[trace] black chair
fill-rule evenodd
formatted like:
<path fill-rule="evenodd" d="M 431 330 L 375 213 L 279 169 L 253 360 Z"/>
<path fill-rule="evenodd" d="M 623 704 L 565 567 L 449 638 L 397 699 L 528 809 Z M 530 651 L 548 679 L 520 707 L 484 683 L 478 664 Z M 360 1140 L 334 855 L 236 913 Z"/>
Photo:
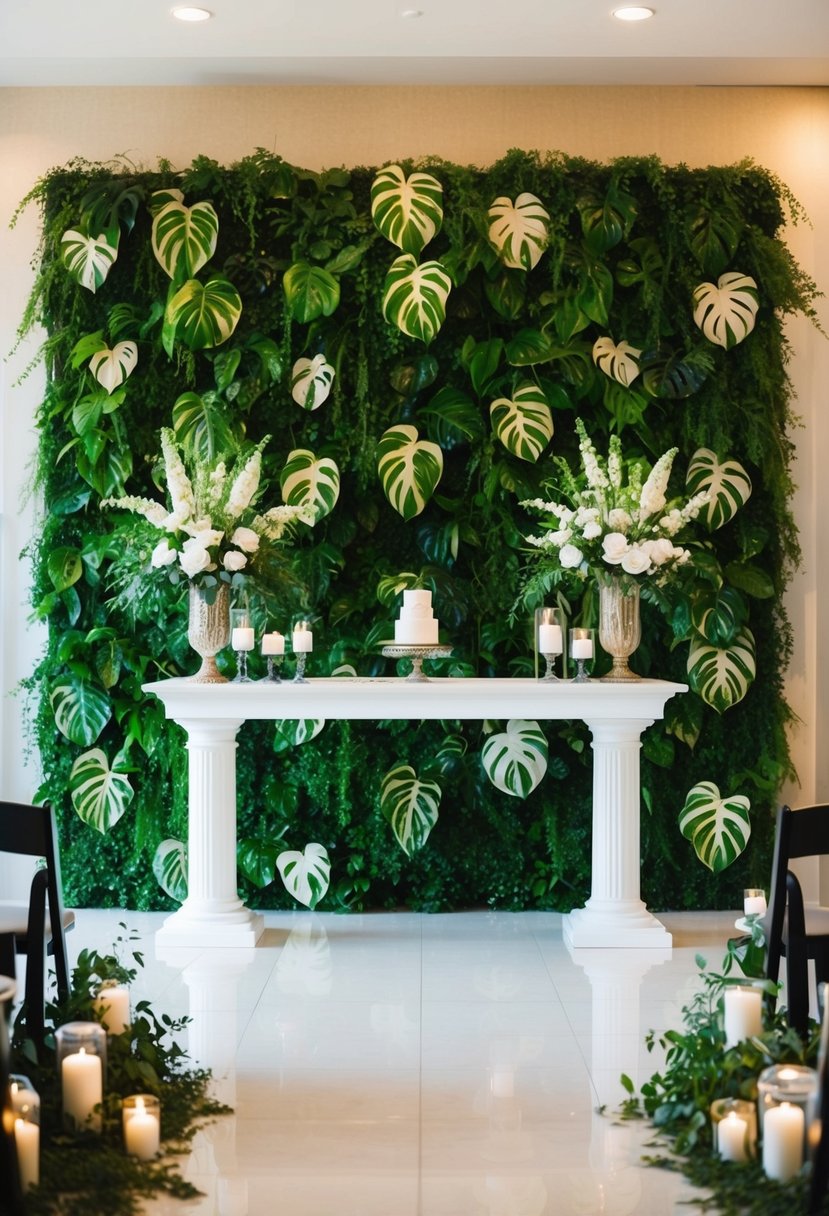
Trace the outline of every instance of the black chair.
<path fill-rule="evenodd" d="M 795 811 L 785 805 L 778 808 L 769 907 L 765 920 L 767 942 L 766 971 L 769 978 L 777 982 L 781 958 L 786 958 L 787 1013 L 790 1024 L 803 1035 L 807 1034 L 809 1009 L 808 964 L 810 959 L 814 961 L 817 986 L 829 980 L 829 909 L 805 907 L 800 882 L 789 868 L 790 860 L 829 854 L 829 804 L 823 804 Z"/>
<path fill-rule="evenodd" d="M 70 989 L 65 934 L 75 924 L 74 912 L 64 910 L 54 812 L 48 807 L 5 802 L 0 802 L 0 852 L 42 858 L 46 865 L 34 873 L 28 905 L 0 901 L 0 973 L 15 975 L 15 954 L 28 956 L 25 994 L 28 1030 L 35 1038 L 43 1024 L 45 953 L 53 954 L 58 996 L 67 999 Z"/>

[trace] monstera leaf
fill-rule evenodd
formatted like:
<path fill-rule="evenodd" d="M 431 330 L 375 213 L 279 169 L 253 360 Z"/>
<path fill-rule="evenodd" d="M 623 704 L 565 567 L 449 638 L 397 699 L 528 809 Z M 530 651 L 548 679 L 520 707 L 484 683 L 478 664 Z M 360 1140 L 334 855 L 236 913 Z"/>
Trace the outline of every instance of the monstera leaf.
<path fill-rule="evenodd" d="M 696 287 L 693 294 L 694 312 L 694 321 L 708 340 L 728 350 L 746 338 L 753 330 L 759 305 L 757 285 L 754 278 L 732 270 L 720 276 L 716 285 L 707 281 Z"/>
<path fill-rule="evenodd" d="M 398 327 L 402 332 L 427 344 L 432 340 L 445 320 L 447 300 L 452 286 L 451 278 L 439 261 L 427 261 L 419 266 L 413 254 L 403 254 L 392 263 L 385 281 L 382 307 L 384 319 Z"/>
<path fill-rule="evenodd" d="M 604 336 L 595 341 L 592 351 L 593 361 L 605 375 L 626 387 L 630 386 L 639 374 L 638 358 L 643 353 L 625 340 L 616 345 L 610 337 Z"/>
<path fill-rule="evenodd" d="M 382 813 L 389 822 L 402 849 L 409 856 L 423 847 L 438 818 L 438 809 L 442 791 L 438 782 L 419 779 L 414 769 L 410 765 L 396 765 L 382 780 L 380 805 Z"/>
<path fill-rule="evenodd" d="M 96 741 L 111 717 L 112 709 L 110 699 L 104 691 L 76 674 L 57 680 L 50 692 L 50 703 L 58 730 L 72 742 L 80 746 L 89 746 Z"/>
<path fill-rule="evenodd" d="M 71 229 L 66 231 L 61 238 L 61 260 L 76 281 L 94 294 L 106 279 L 109 272 L 117 257 L 119 230 L 117 228 L 111 231 L 99 233 L 95 238 Z"/>
<path fill-rule="evenodd" d="M 691 842 L 698 857 L 712 872 L 719 873 L 732 863 L 746 848 L 751 832 L 749 799 L 741 795 L 731 795 L 721 799 L 719 787 L 711 781 L 704 781 L 694 786 L 689 792 L 679 819 L 680 832 Z"/>
<path fill-rule="evenodd" d="M 330 875 L 330 862 L 326 849 L 320 843 L 308 843 L 303 852 L 293 851 L 282 852 L 277 858 L 277 867 L 286 890 L 303 905 L 313 910 L 328 890 Z"/>
<path fill-rule="evenodd" d="M 107 756 L 101 749 L 96 748 L 84 753 L 75 760 L 70 773 L 69 788 L 74 809 L 85 823 L 104 834 L 119 821 L 134 797 L 134 793 L 126 773 L 118 768 L 121 764 L 120 753 L 111 769 Z"/>
<path fill-rule="evenodd" d="M 170 837 L 159 844 L 154 855 L 152 865 L 153 873 L 162 890 L 172 899 L 179 903 L 183 903 L 188 894 L 186 849 L 183 843 Z"/>
<path fill-rule="evenodd" d="M 217 276 L 210 279 L 204 284 L 195 279 L 190 279 L 171 295 L 165 311 L 162 338 L 165 351 L 171 356 L 176 339 L 193 351 L 219 346 L 233 334 L 242 312 L 242 301 L 235 287 L 225 277 Z"/>
<path fill-rule="evenodd" d="M 720 714 L 743 699 L 756 674 L 755 645 L 753 634 L 748 628 L 743 628 L 729 647 L 721 648 L 710 644 L 698 634 L 692 639 L 687 662 L 687 671 L 691 688 Z"/>
<path fill-rule="evenodd" d="M 312 411 L 322 405 L 329 395 L 335 374 L 335 368 L 326 362 L 324 355 L 318 354 L 312 360 L 302 356 L 296 360 L 292 368 L 291 394 L 294 401 L 303 408 Z"/>
<path fill-rule="evenodd" d="M 419 439 L 418 432 L 414 426 L 403 424 L 386 430 L 379 442 L 376 451 L 378 472 L 384 492 L 392 507 L 407 521 L 421 513 L 437 485 L 443 472 L 443 456 L 441 448 L 431 441 Z"/>
<path fill-rule="evenodd" d="M 518 195 L 515 202 L 504 196 L 497 198 L 487 211 L 490 219 L 489 238 L 503 264 L 508 267 L 529 270 L 535 267 L 547 246 L 549 214 L 535 195 L 526 192 Z"/>
<path fill-rule="evenodd" d="M 400 165 L 391 165 L 380 171 L 375 178 L 371 188 L 371 212 L 375 225 L 384 237 L 404 252 L 417 256 L 439 231 L 443 222 L 442 184 L 430 174 L 416 171 L 407 178 Z"/>
<path fill-rule="evenodd" d="M 210 202 L 199 202 L 190 207 L 184 204 L 182 191 L 177 190 L 157 192 L 153 198 L 152 248 L 156 258 L 168 277 L 178 282 L 193 278 L 214 254 L 218 235 L 218 216 Z"/>
<path fill-rule="evenodd" d="M 719 461 L 715 451 L 702 447 L 695 452 L 689 465 L 686 477 L 686 488 L 690 496 L 706 491 L 710 492 L 711 500 L 698 516 L 712 532 L 727 523 L 748 500 L 752 491 L 751 480 L 742 465 L 735 460 Z"/>
<path fill-rule="evenodd" d="M 490 414 L 494 431 L 501 442 L 512 454 L 525 461 L 536 462 L 553 435 L 553 419 L 543 391 L 535 382 L 524 382 L 514 393 L 512 399 L 499 398 L 490 405 Z"/>
<path fill-rule="evenodd" d="M 301 745 L 313 739 L 321 732 L 325 725 L 326 719 L 309 719 L 299 720 L 281 719 L 276 722 L 274 740 L 274 752 L 279 753 Z"/>
<path fill-rule="evenodd" d="M 172 413 L 173 427 L 177 440 L 187 454 L 205 462 L 214 462 L 221 453 L 233 450 L 240 435 L 238 427 L 234 427 L 229 420 L 226 408 L 218 394 L 209 392 L 201 396 L 193 391 L 181 395 L 174 403 Z"/>
<path fill-rule="evenodd" d="M 332 511 L 338 499 L 340 487 L 340 473 L 336 462 L 329 457 L 317 460 L 313 451 L 306 449 L 295 449 L 290 453 L 280 476 L 280 484 L 284 503 L 291 505 L 313 504 L 317 522 Z"/>
<path fill-rule="evenodd" d="M 548 752 L 547 740 L 536 721 L 509 720 L 505 731 L 490 736 L 484 745 L 482 753 L 483 766 L 488 778 L 496 788 L 507 794 L 521 798 L 526 798 L 540 782 L 547 770 Z"/>
<path fill-rule="evenodd" d="M 280 845 L 249 838 L 239 840 L 237 847 L 237 864 L 244 876 L 257 887 L 262 888 L 269 885 L 274 880 L 277 860 L 280 850 Z"/>
<path fill-rule="evenodd" d="M 283 280 L 283 290 L 289 310 L 294 319 L 301 323 L 307 323 L 321 316 L 330 316 L 337 308 L 340 298 L 340 288 L 337 279 L 324 268 L 301 261 L 292 265 L 285 273 Z"/>
<path fill-rule="evenodd" d="M 93 354 L 89 362 L 89 368 L 96 380 L 109 394 L 122 385 L 137 365 L 138 355 L 137 343 L 128 340 L 119 342 L 111 349 L 106 347 Z"/>

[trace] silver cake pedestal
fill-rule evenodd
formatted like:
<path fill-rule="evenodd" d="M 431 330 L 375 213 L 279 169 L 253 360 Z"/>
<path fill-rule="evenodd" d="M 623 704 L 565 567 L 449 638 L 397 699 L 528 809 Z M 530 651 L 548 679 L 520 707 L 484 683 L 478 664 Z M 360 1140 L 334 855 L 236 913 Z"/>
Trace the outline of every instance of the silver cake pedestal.
<path fill-rule="evenodd" d="M 391 643 L 387 643 L 382 646 L 382 653 L 384 657 L 395 658 L 410 658 L 412 662 L 412 671 L 405 679 L 415 682 L 428 682 L 428 677 L 423 674 L 422 669 L 423 660 L 449 657 L 452 653 L 453 647 L 445 645 L 410 645 Z"/>

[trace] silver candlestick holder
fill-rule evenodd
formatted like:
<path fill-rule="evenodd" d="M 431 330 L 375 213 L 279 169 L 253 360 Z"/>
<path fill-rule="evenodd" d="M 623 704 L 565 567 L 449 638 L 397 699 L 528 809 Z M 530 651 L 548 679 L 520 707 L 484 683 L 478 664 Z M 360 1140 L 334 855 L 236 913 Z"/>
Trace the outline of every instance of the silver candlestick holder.
<path fill-rule="evenodd" d="M 308 656 L 306 652 L 298 652 L 296 659 L 296 670 L 292 682 L 296 684 L 304 684 L 308 682 L 305 678 L 305 671 Z"/>
<path fill-rule="evenodd" d="M 267 670 L 267 674 L 261 678 L 259 682 L 282 683 L 279 671 L 282 661 L 282 656 L 275 657 L 270 655 L 266 657 Z"/>

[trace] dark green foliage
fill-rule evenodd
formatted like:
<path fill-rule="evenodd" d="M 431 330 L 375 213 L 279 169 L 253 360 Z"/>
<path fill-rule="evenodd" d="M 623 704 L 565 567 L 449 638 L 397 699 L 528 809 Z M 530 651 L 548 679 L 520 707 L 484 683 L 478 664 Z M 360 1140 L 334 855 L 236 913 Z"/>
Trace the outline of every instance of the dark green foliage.
<path fill-rule="evenodd" d="M 44 233 L 38 276 L 22 329 L 43 322 L 48 385 L 40 413 L 39 479 L 49 513 L 34 553 L 34 610 L 49 622 L 49 646 L 29 685 L 45 779 L 41 793 L 59 809 L 67 900 L 74 904 L 166 906 L 150 870 L 154 850 L 166 837 L 186 838 L 186 765 L 180 735 L 140 691 L 141 682 L 194 671 L 182 595 L 113 561 L 136 534 L 99 500 L 121 492 L 157 497 L 158 433 L 183 393 L 199 394 L 207 427 L 252 443 L 273 435 L 264 455 L 264 505 L 279 503 L 278 473 L 294 447 L 335 458 L 343 475 L 339 503 L 294 550 L 296 584 L 267 623 L 283 630 L 298 609 L 314 622 L 313 675 L 350 663 L 361 675 L 390 670 L 377 645 L 390 635 L 399 600 L 382 585 L 408 571 L 434 590 L 435 608 L 455 651 L 443 674 L 531 675 L 528 599 L 514 618 L 526 561 L 523 538 L 533 524 L 518 504 L 555 476 L 555 455 L 575 461 L 575 412 L 603 450 L 608 431 L 621 431 L 625 452 L 651 461 L 675 443 L 677 487 L 694 449 L 704 445 L 744 463 L 754 486 L 747 506 L 709 541 L 756 638 L 758 674 L 745 699 L 721 717 L 700 702 L 695 747 L 655 726 L 643 752 L 643 894 L 651 906 L 734 906 L 740 888 L 767 880 L 772 806 L 789 767 L 782 679 L 792 640 L 779 598 L 798 556 L 790 497 L 789 390 L 780 316 L 798 309 L 813 317 L 815 291 L 776 236 L 788 213 L 799 215 L 784 186 L 752 163 L 700 171 L 632 157 L 607 164 L 513 151 L 488 170 L 425 161 L 444 186 L 444 225 L 422 257 L 440 260 L 454 278 L 444 325 L 427 350 L 382 319 L 383 283 L 397 251 L 374 228 L 370 214 L 371 168 L 309 173 L 261 150 L 227 169 L 202 156 L 181 173 L 73 163 L 48 175 L 30 195 L 43 207 Z M 329 907 L 572 907 L 588 894 L 591 781 L 589 735 L 582 723 L 549 723 L 550 765 L 547 777 L 525 802 L 496 792 L 481 769 L 482 723 L 330 723 L 311 743 L 275 749 L 273 724 L 249 722 L 239 734 L 239 839 L 294 849 L 319 840 L 332 856 Z M 203 275 L 226 275 L 243 298 L 242 319 L 229 341 L 217 349 L 163 351 L 162 318 L 169 282 L 151 250 L 151 194 L 181 188 L 187 204 L 209 199 L 219 215 L 218 247 Z M 135 797 L 123 818 L 102 838 L 75 816 L 69 793 L 69 770 L 82 749 L 57 731 L 47 695 L 54 682 L 71 674 L 105 693 L 113 713 L 93 745 L 131 768 Z M 703 779 L 751 798 L 753 834 L 747 854 L 719 880 L 703 869 L 675 826 L 687 789 Z M 398 762 L 426 771 L 448 734 L 460 734 L 466 749 L 441 771 L 441 815 L 423 852 L 405 859 L 379 809 L 380 778 Z M 443 448 L 444 475 L 424 511 L 406 523 L 390 508 L 375 473 L 375 446 L 385 429 L 409 423 Z M 709 344 L 693 323 L 691 301 L 695 285 L 734 267 L 756 278 L 762 303 L 754 333 L 729 352 Z M 522 191 L 538 194 L 551 216 L 549 249 L 532 273 L 503 269 L 487 239 L 489 202 Z M 527 379 L 539 381 L 552 408 L 556 435 L 537 465 L 516 459 L 492 434 L 488 406 Z M 684 680 L 690 624 L 687 599 L 644 604 L 643 642 L 633 665 L 643 675 Z M 60 237 L 70 226 L 91 232 L 103 224 L 121 229 L 118 259 L 95 296 L 78 286 L 60 262 Z M 75 346 L 98 332 L 106 341 L 137 340 L 139 366 L 105 410 L 86 400 L 97 389 Z M 591 344 L 604 333 L 646 350 L 646 374 L 627 390 L 592 365 Z M 330 398 L 311 413 L 290 400 L 291 368 L 298 357 L 320 354 L 337 371 Z M 278 881 L 261 887 L 240 876 L 242 894 L 252 905 L 285 906 L 291 902 Z M 299 262 L 304 293 L 283 291 L 284 272 Z"/>

